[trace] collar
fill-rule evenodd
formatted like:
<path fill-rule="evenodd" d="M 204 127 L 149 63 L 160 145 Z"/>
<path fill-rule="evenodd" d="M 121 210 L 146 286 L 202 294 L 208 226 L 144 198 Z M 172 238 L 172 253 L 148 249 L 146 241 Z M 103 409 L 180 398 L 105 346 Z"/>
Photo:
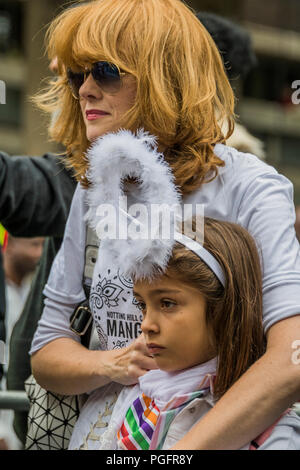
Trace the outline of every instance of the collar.
<path fill-rule="evenodd" d="M 216 357 L 207 362 L 182 371 L 172 372 L 166 372 L 159 369 L 150 371 L 139 379 L 140 391 L 155 401 L 160 410 L 165 410 L 180 406 L 180 404 L 186 403 L 186 399 L 187 395 L 191 396 L 195 391 L 196 395 L 192 399 L 199 395 L 199 391 L 203 391 L 202 395 L 209 393 L 213 394 L 213 381 L 216 374 L 217 364 L 217 359 Z"/>

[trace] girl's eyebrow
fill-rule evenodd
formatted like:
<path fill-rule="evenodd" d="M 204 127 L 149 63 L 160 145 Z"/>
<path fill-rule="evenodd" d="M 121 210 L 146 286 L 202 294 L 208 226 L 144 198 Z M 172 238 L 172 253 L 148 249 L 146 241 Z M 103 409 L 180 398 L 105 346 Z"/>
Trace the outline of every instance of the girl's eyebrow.
<path fill-rule="evenodd" d="M 151 294 L 156 294 L 173 293 L 181 293 L 181 291 L 180 290 L 172 289 L 154 289 L 149 291 L 147 291 Z M 134 291 L 133 290 L 133 294 L 138 296 L 141 297 L 143 297 L 138 292 Z"/>
<path fill-rule="evenodd" d="M 141 295 L 137 292 L 133 290 L 133 294 L 134 296 L 138 296 L 141 297 Z"/>

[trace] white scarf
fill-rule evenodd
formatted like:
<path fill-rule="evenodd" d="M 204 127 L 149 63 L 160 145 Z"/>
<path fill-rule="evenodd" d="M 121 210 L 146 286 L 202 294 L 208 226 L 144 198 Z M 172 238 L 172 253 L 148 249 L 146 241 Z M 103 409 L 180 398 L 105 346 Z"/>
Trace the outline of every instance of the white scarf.
<path fill-rule="evenodd" d="M 216 373 L 217 363 L 217 357 L 207 362 L 183 371 L 169 373 L 161 370 L 151 370 L 139 379 L 139 383 L 131 387 L 124 387 L 117 400 L 108 429 L 101 437 L 100 450 L 118 449 L 117 434 L 124 421 L 127 412 L 137 398 L 142 394 L 152 398 L 163 413 L 177 406 L 182 396 L 182 403 L 185 403 L 186 396 L 201 389 L 209 388 L 212 396 L 213 380 Z"/>
<path fill-rule="evenodd" d="M 165 408 L 169 402 L 173 400 L 174 397 L 191 393 L 204 387 L 208 382 L 211 389 L 212 387 L 212 380 L 216 373 L 217 363 L 217 358 L 213 358 L 212 360 L 185 370 L 174 372 L 166 372 L 159 369 L 150 371 L 139 379 L 139 387 L 142 393 L 152 398 L 160 409 Z"/>

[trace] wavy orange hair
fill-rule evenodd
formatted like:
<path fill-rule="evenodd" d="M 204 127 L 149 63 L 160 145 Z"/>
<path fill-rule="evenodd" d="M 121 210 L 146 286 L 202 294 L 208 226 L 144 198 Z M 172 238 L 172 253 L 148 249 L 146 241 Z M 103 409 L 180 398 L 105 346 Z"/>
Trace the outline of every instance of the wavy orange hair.
<path fill-rule="evenodd" d="M 85 126 L 81 115 L 79 103 L 72 96 L 67 83 L 66 68 L 78 70 L 99 60 L 109 61 L 136 78 L 137 88 L 136 102 L 123 119 L 122 127 L 135 131 L 141 127 L 157 137 L 160 145 L 166 149 L 165 156 L 173 170 L 177 184 L 185 194 L 216 176 L 218 167 L 225 165 L 213 152 L 214 144 L 226 141 L 221 129 L 225 121 L 229 130 L 226 139 L 232 133 L 234 124 L 234 96 L 225 72 L 221 57 L 213 40 L 191 10 L 181 0 L 95 0 L 62 12 L 51 24 L 47 33 L 47 49 L 49 58 L 58 57 L 59 69 L 59 79 L 51 81 L 48 88 L 40 92 L 35 98 L 35 102 L 44 110 L 51 113 L 56 112 L 56 120 L 49 130 L 51 138 L 65 146 L 68 154 L 67 165 L 73 167 L 76 176 L 84 186 L 88 185 L 85 175 L 88 163 L 85 154 L 89 146 L 85 133 Z"/>

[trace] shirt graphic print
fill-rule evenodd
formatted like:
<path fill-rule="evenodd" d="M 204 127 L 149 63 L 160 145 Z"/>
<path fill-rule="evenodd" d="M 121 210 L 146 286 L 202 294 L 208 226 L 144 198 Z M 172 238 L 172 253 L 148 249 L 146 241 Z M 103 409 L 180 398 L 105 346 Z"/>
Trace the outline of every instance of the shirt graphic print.
<path fill-rule="evenodd" d="M 108 269 L 106 272 L 102 273 L 95 269 L 90 296 L 90 306 L 100 343 L 100 350 L 109 350 L 121 348 L 127 346 L 141 334 L 141 329 L 142 315 L 140 311 L 137 307 L 137 302 L 133 295 L 133 284 L 130 278 L 125 278 L 118 270 Z"/>

